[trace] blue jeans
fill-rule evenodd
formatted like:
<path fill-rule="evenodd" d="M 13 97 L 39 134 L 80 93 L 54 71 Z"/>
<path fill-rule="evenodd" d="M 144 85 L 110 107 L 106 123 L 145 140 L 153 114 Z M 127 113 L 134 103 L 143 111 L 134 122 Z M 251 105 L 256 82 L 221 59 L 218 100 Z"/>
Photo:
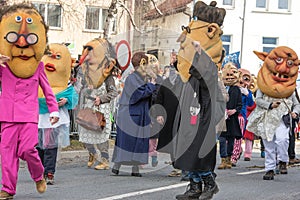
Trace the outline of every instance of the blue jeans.
<path fill-rule="evenodd" d="M 205 176 L 211 175 L 213 173 L 209 171 L 207 172 L 203 172 L 197 171 L 199 172 L 195 171 L 197 172 L 188 172 L 188 176 L 191 180 L 192 178 L 194 182 L 198 183 L 202 181 L 202 177 Z"/>
<path fill-rule="evenodd" d="M 220 155 L 221 158 L 225 158 L 232 155 L 233 150 L 234 146 L 234 142 L 235 138 L 233 137 L 225 137 L 219 136 Z"/>

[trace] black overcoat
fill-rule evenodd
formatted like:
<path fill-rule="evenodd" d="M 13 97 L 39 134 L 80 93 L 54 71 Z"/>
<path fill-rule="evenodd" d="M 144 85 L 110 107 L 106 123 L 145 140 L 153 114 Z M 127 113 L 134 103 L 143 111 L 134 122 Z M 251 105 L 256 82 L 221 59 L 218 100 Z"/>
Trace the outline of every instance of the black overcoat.
<path fill-rule="evenodd" d="M 175 128 L 172 130 L 177 131 L 174 143 L 175 158 L 174 167 L 184 170 L 201 172 L 214 171 L 216 160 L 216 125 L 221 119 L 224 116 L 226 104 L 218 84 L 217 66 L 203 50 L 200 55 L 197 51 L 195 54 L 190 72 L 191 76 L 188 82 L 184 84 L 180 101 L 180 106 L 176 115 L 174 123 Z M 198 115 L 196 124 L 191 123 L 191 117 L 190 108 L 195 95 L 201 107 Z"/>
<path fill-rule="evenodd" d="M 178 105 L 183 83 L 181 80 L 179 74 L 176 79 L 174 84 L 171 83 L 169 78 L 165 79 L 162 84 L 159 90 L 156 101 L 157 107 L 155 111 L 156 116 L 163 116 L 165 121 L 165 122 L 159 134 L 157 150 L 160 152 L 169 153 L 171 157 L 172 161 L 174 157 L 172 142 L 171 144 L 173 137 L 173 125 Z"/>
<path fill-rule="evenodd" d="M 238 118 L 239 115 L 242 107 L 242 95 L 240 90 L 238 86 L 230 86 L 229 91 L 228 89 L 229 99 L 226 106 L 227 110 L 236 109 L 236 113 L 230 116 L 226 119 L 226 124 L 227 130 L 226 132 L 222 132 L 220 136 L 225 137 L 233 137 L 237 139 L 238 139 L 242 138 L 242 134 Z"/>

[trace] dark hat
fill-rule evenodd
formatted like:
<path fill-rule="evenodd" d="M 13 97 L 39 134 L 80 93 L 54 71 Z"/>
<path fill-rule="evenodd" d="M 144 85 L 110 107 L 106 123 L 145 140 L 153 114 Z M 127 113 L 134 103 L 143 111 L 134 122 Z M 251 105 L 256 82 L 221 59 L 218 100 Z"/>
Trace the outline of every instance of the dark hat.
<path fill-rule="evenodd" d="M 205 3 L 201 1 L 199 1 L 194 5 L 193 18 L 193 19 L 198 20 L 204 21 L 210 23 L 216 23 L 220 26 L 222 26 L 226 14 L 226 10 L 224 8 L 220 8 L 216 7 L 217 3 L 216 1 L 212 1 L 209 6 Z"/>

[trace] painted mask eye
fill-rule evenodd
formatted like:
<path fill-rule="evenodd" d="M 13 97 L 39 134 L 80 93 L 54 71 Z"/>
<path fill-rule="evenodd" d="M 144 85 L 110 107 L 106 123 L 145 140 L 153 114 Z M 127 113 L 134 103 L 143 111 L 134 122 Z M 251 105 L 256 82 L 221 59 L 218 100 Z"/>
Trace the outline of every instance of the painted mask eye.
<path fill-rule="evenodd" d="M 61 55 L 56 55 L 56 59 L 59 59 L 57 60 L 61 59 Z"/>
<path fill-rule="evenodd" d="M 287 60 L 287 65 L 288 67 L 292 67 L 294 65 L 294 61 L 290 60 Z"/>
<path fill-rule="evenodd" d="M 26 22 L 29 24 L 33 23 L 33 19 L 29 17 L 27 19 L 26 17 Z"/>
<path fill-rule="evenodd" d="M 283 58 L 278 57 L 278 58 L 275 59 L 275 61 L 278 65 L 279 64 L 283 63 Z"/>
<path fill-rule="evenodd" d="M 20 22 L 22 21 L 22 17 L 20 16 L 16 16 L 15 19 L 15 21 L 19 23 Z"/>

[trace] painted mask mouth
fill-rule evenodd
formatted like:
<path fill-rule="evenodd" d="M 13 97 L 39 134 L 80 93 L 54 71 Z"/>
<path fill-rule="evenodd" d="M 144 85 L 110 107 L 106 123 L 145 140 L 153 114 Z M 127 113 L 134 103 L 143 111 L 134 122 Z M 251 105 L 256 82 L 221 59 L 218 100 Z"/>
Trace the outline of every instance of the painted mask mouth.
<path fill-rule="evenodd" d="M 278 82 L 284 82 L 288 81 L 289 77 L 288 75 L 281 74 L 277 72 L 278 73 L 273 72 L 272 75 L 273 80 L 277 81 Z"/>
<path fill-rule="evenodd" d="M 16 56 L 16 57 L 21 59 L 22 60 L 28 60 L 32 57 L 34 56 L 30 56 L 20 55 L 21 56 Z"/>
<path fill-rule="evenodd" d="M 48 63 L 45 65 L 45 69 L 48 71 L 52 72 L 56 71 L 55 65 L 50 63 Z"/>

